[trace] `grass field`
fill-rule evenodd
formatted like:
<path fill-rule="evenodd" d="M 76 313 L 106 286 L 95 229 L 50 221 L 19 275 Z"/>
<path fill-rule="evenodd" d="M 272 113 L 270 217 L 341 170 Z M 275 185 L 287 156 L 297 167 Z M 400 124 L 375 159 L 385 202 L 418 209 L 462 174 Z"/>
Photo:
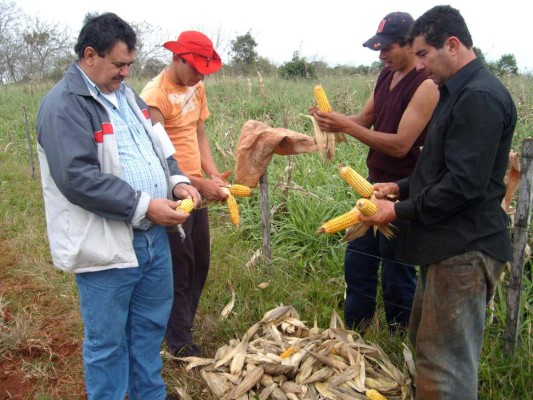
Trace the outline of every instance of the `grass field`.
<path fill-rule="evenodd" d="M 274 156 L 268 169 L 272 257 L 270 265 L 253 255 L 262 248 L 259 195 L 239 200 L 241 226 L 236 230 L 229 220 L 226 208 L 221 205 L 210 206 L 212 237 L 212 263 L 209 278 L 200 305 L 195 337 L 206 353 L 211 355 L 231 339 L 238 338 L 267 311 L 281 304 L 292 304 L 309 326 L 316 317 L 319 326 L 326 328 L 333 310 L 342 315 L 344 287 L 343 262 L 345 245 L 339 242 L 341 235 L 319 236 L 314 232 L 322 222 L 352 207 L 356 197 L 339 176 L 336 164 L 344 162 L 364 174 L 367 148 L 350 138 L 347 144 L 338 144 L 334 163 L 326 163 L 315 153 L 292 156 Z M 29 149 L 36 163 L 33 127 L 38 105 L 49 84 L 2 86 L 0 96 L 0 399 L 84 399 L 83 373 L 81 359 L 82 324 L 80 319 L 76 285 L 72 275 L 63 273 L 52 266 L 48 246 L 38 166 L 32 168 Z M 316 81 L 286 81 L 275 78 L 234 78 L 219 76 L 206 81 L 211 114 L 207 128 L 219 170 L 235 169 L 234 152 L 243 123 L 254 118 L 273 127 L 285 127 L 302 133 L 313 134 L 310 120 L 302 116 L 312 102 L 312 89 Z M 527 399 L 533 392 L 532 338 L 533 304 L 532 261 L 527 264 L 522 296 L 522 319 L 519 344 L 514 358 L 503 356 L 505 317 L 506 280 L 498 287 L 493 311 L 488 319 L 480 373 L 480 399 Z M 374 80 L 366 77 L 324 78 L 320 81 L 328 92 L 333 108 L 344 113 L 355 113 L 362 107 L 373 86 Z M 514 97 L 520 115 L 513 148 L 519 151 L 522 139 L 533 136 L 533 78 L 513 77 L 504 80 Z M 390 336 L 384 322 L 383 308 L 380 304 L 375 320 L 364 338 L 380 345 L 395 364 L 403 365 L 402 342 L 408 342 L 404 336 Z M 165 361 L 164 376 L 169 388 L 182 387 L 195 399 L 212 399 L 199 375 Z M 231 298 L 228 281 L 235 287 L 236 299 L 232 314 L 225 320 L 219 314 Z M 31 145 L 26 139 L 25 114 L 30 128 Z M 145 82 L 131 82 L 136 89 L 141 89 Z"/>

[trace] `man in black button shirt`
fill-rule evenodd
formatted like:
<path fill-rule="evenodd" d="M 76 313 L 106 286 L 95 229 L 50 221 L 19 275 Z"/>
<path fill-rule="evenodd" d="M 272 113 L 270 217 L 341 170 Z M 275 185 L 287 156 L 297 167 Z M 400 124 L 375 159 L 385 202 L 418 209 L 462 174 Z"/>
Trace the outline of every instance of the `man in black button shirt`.
<path fill-rule="evenodd" d="M 448 6 L 437 6 L 424 13 L 414 24 L 411 34 L 414 50 L 418 60 L 417 69 L 423 71 L 439 86 L 440 98 L 429 127 L 425 144 L 412 176 L 394 183 L 375 184 L 377 198 L 392 194 L 399 196 L 400 202 L 378 201 L 380 212 L 371 218 L 360 217 L 365 221 L 380 224 L 390 223 L 398 219 L 406 222 L 406 226 L 399 234 L 398 258 L 403 261 L 422 265 L 409 325 L 409 335 L 417 353 L 416 399 L 477 399 L 479 357 L 483 338 L 486 306 L 505 264 L 512 256 L 508 227 L 509 220 L 501 205 L 506 189 L 503 182 L 516 121 L 516 110 L 510 95 L 502 83 L 488 71 L 474 53 L 472 39 L 464 20 L 457 10 Z"/>

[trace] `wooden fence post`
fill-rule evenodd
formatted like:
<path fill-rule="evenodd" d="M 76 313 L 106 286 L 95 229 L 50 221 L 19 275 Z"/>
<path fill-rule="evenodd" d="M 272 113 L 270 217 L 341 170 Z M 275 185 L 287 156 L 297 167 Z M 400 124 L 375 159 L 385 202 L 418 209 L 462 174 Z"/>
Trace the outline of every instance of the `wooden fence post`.
<path fill-rule="evenodd" d="M 525 138 L 522 143 L 522 149 L 520 171 L 520 180 L 514 226 L 513 257 L 510 273 L 508 294 L 506 303 L 507 309 L 507 316 L 504 337 L 505 341 L 504 346 L 504 354 L 508 357 L 514 355 L 518 340 L 521 312 L 521 296 L 523 285 L 523 276 L 525 253 L 531 216 L 532 200 L 533 166 L 532 168 L 533 152 L 533 138 Z"/>
<path fill-rule="evenodd" d="M 264 259 L 266 264 L 268 268 L 269 275 L 272 275 L 271 255 L 270 232 L 270 211 L 268 195 L 268 178 L 267 173 L 268 169 L 267 168 L 259 180 L 260 184 L 260 200 L 261 214 L 262 228 L 263 250 Z"/>
<path fill-rule="evenodd" d="M 23 107 L 24 122 L 25 126 L 26 135 L 28 146 L 29 157 L 32 171 L 32 179 L 36 179 L 35 166 L 33 154 L 32 144 L 29 126 L 28 121 L 27 112 L 25 107 Z"/>

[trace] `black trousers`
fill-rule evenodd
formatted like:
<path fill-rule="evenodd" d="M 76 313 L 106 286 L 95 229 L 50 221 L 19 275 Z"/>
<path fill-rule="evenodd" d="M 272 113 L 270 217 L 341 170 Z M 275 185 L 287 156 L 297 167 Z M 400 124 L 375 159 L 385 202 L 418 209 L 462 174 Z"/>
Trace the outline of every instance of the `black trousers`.
<path fill-rule="evenodd" d="M 174 298 L 165 338 L 170 353 L 176 353 L 184 346 L 193 342 L 192 334 L 193 322 L 204 286 L 208 275 L 210 260 L 210 238 L 208 212 L 207 207 L 193 211 L 182 226 L 186 236 L 183 240 L 178 232 L 168 232 L 173 268 Z"/>
<path fill-rule="evenodd" d="M 346 299 L 344 307 L 345 322 L 349 329 L 357 328 L 364 330 L 371 321 L 375 312 L 379 278 L 378 275 L 381 271 L 381 281 L 384 306 L 387 323 L 391 329 L 408 326 L 409 319 L 417 281 L 415 267 L 394 261 L 393 257 L 394 239 L 386 239 L 380 232 L 375 236 L 371 227 L 365 235 L 350 242 L 347 247 L 345 255 L 345 263 Z"/>

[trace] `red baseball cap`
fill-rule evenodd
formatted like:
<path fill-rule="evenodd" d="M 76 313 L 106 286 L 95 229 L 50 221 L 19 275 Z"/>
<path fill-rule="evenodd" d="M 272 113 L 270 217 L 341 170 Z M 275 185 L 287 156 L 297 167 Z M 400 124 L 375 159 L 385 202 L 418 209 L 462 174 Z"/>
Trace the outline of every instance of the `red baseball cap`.
<path fill-rule="evenodd" d="M 204 75 L 212 74 L 220 69 L 222 65 L 221 59 L 217 52 L 214 50 L 212 42 L 207 36 L 200 32 L 196 31 L 184 31 L 179 36 L 177 41 L 170 41 L 163 44 L 163 47 L 171 51 L 185 60 L 195 68 L 199 72 Z"/>

